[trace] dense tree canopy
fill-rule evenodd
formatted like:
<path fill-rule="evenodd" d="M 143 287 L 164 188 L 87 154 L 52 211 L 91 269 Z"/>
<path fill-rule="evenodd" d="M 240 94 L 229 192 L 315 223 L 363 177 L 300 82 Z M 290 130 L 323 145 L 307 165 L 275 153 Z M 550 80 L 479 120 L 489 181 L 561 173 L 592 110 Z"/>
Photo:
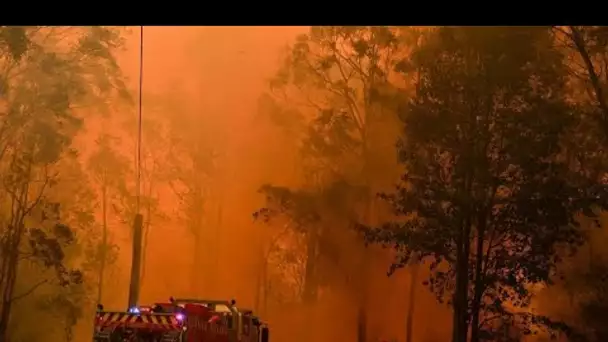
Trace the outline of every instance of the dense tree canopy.
<path fill-rule="evenodd" d="M 8 338 L 8 326 L 13 303 L 31 294 L 44 284 L 55 284 L 63 287 L 80 284 L 83 280 L 81 271 L 70 269 L 64 248 L 75 243 L 78 237 L 74 229 L 88 225 L 69 226 L 65 224 L 73 212 L 64 212 L 55 190 L 62 180 L 61 170 L 76 153 L 71 146 L 72 140 L 82 127 L 84 114 L 95 112 L 86 109 L 102 108 L 106 97 L 124 92 L 120 70 L 113 56 L 113 50 L 123 42 L 119 30 L 100 27 L 1 27 L 0 32 L 3 53 L 0 57 L 2 87 L 0 137 L 0 167 L 2 175 L 2 194 L 0 198 L 2 205 L 2 239 L 0 277 L 2 297 L 0 319 L 0 339 L 4 341 Z M 28 268 L 28 263 L 47 269 L 54 268 L 56 276 L 39 279 L 33 284 L 23 283 L 20 271 Z"/>
<path fill-rule="evenodd" d="M 564 158 L 561 140 L 578 119 L 577 108 L 567 101 L 566 78 L 562 56 L 555 48 L 548 28 L 449 28 L 433 30 L 415 51 L 410 62 L 418 80 L 415 95 L 403 113 L 404 131 L 399 147 L 399 157 L 406 170 L 396 192 L 385 196 L 403 219 L 367 232 L 370 240 L 395 245 L 399 253 L 395 268 L 404 265 L 414 253 L 431 262 L 432 273 L 428 285 L 440 300 L 449 300 L 454 306 L 454 341 L 467 341 L 468 325 L 472 325 L 471 340 L 519 340 L 521 334 L 530 333 L 530 324 L 539 322 L 524 309 L 530 304 L 531 285 L 548 282 L 559 260 L 558 251 L 564 246 L 573 248 L 584 239 L 577 220 L 579 213 L 595 219 L 597 208 L 606 208 L 606 188 Z"/>

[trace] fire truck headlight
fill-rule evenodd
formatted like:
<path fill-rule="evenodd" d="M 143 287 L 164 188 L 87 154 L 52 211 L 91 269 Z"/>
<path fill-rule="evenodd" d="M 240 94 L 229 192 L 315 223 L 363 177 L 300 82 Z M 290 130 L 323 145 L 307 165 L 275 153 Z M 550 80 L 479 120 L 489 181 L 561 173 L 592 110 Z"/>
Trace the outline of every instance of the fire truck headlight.
<path fill-rule="evenodd" d="M 177 313 L 175 316 L 176 319 L 181 322 L 182 321 L 186 318 L 185 317 L 182 313 Z"/>

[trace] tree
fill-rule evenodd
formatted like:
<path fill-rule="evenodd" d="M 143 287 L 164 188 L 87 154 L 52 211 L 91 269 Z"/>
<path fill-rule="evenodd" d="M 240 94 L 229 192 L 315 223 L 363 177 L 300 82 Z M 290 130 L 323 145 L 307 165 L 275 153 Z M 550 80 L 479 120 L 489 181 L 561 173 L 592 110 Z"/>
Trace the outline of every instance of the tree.
<path fill-rule="evenodd" d="M 585 281 L 586 285 L 584 289 L 588 297 L 582 300 L 580 313 L 582 321 L 585 322 L 585 328 L 590 331 L 593 341 L 604 341 L 608 336 L 608 330 L 600 319 L 601 315 L 608 307 L 608 280 L 606 276 L 608 269 L 603 263 L 597 262 L 593 262 L 589 270 L 580 274 L 581 278 Z"/>
<path fill-rule="evenodd" d="M 324 202 L 327 189 L 336 189 L 346 185 L 355 189 L 366 188 L 367 196 L 358 199 L 356 217 L 346 216 L 340 218 L 332 217 L 334 225 L 346 228 L 354 221 L 370 222 L 374 220 L 374 193 L 378 188 L 380 169 L 387 169 L 387 164 L 377 152 L 383 147 L 382 138 L 386 137 L 386 129 L 394 123 L 395 111 L 402 94 L 399 90 L 405 82 L 393 71 L 400 57 L 407 52 L 403 47 L 405 30 L 391 27 L 335 27 L 313 27 L 308 34 L 299 36 L 293 46 L 288 51 L 283 65 L 271 83 L 271 90 L 261 101 L 263 111 L 289 130 L 289 134 L 300 141 L 302 157 L 301 162 L 307 176 L 301 189 L 290 189 L 294 200 L 305 193 L 313 202 Z M 358 260 L 349 259 L 353 264 L 346 267 L 354 272 L 345 277 L 351 280 L 350 286 L 358 303 L 358 341 L 367 339 L 366 297 L 367 289 L 366 282 L 369 256 L 361 246 Z M 328 235 L 322 231 L 330 225 L 319 219 L 315 224 L 308 223 L 308 239 L 307 276 L 312 277 L 320 261 L 316 247 L 320 236 Z M 314 300 L 314 278 L 306 278 L 307 300 Z M 343 229 L 343 235 L 349 236 L 349 229 Z M 317 215 L 328 217 L 327 212 Z M 264 187 L 270 191 L 274 187 Z M 269 196 L 276 194 L 268 191 Z"/>
<path fill-rule="evenodd" d="M 78 322 L 85 322 L 88 326 L 94 314 L 93 309 L 100 299 L 99 276 L 101 263 L 105 260 L 105 272 L 106 278 L 111 278 L 110 272 L 117 258 L 118 248 L 109 238 L 104 249 L 102 245 L 104 232 L 102 225 L 96 218 L 100 206 L 96 178 L 100 174 L 95 172 L 86 172 L 90 169 L 86 162 L 91 160 L 81 160 L 80 154 L 67 154 L 58 162 L 57 168 L 62 173 L 55 187 L 47 194 L 54 202 L 61 203 L 61 217 L 63 222 L 72 228 L 76 239 L 72 245 L 64 247 L 65 256 L 64 263 L 73 268 L 78 268 L 82 273 L 83 281 L 79 284 L 71 284 L 65 287 L 48 287 L 43 291 L 37 293 L 34 299 L 39 313 L 45 315 L 43 320 L 48 321 L 50 326 L 59 328 L 56 333 L 62 335 L 66 341 L 79 340 L 75 333 Z M 27 319 L 31 315 L 32 307 L 28 306 L 25 314 Z M 109 301 L 107 293 L 101 303 L 105 304 Z M 41 339 L 46 340 L 51 339 L 46 335 Z"/>
<path fill-rule="evenodd" d="M 416 256 L 415 255 L 411 257 L 411 264 L 412 270 L 410 274 L 411 278 L 409 283 L 409 287 L 408 304 L 406 316 L 406 342 L 413 342 L 413 334 L 414 320 L 416 297 L 416 290 L 419 281 L 418 276 L 420 266 Z"/>
<path fill-rule="evenodd" d="M 266 195 L 267 206 L 254 213 L 254 217 L 268 223 L 278 221 L 294 233 L 298 240 L 305 241 L 305 247 L 303 245 L 305 265 L 302 269 L 302 302 L 313 303 L 317 296 L 317 287 L 337 282 L 336 275 L 344 279 L 354 273 L 353 265 L 345 264 L 338 254 L 336 242 L 330 231 L 326 227 L 345 218 L 356 220 L 355 204 L 365 197 L 365 188 L 355 188 L 344 182 L 336 182 L 319 191 L 293 190 L 286 188 L 267 185 L 260 190 Z M 273 239 L 280 239 L 289 235 L 280 231 Z"/>
<path fill-rule="evenodd" d="M 166 135 L 166 123 L 165 119 L 169 111 L 163 105 L 164 97 L 154 93 L 143 93 L 143 113 L 141 125 L 142 132 L 141 141 L 138 140 L 139 119 L 137 110 L 134 110 L 132 102 L 123 100 L 118 102 L 116 108 L 121 115 L 104 122 L 101 135 L 98 142 L 99 150 L 92 156 L 91 165 L 100 185 L 107 183 L 109 199 L 107 203 L 118 218 L 120 224 L 126 225 L 127 229 L 132 233 L 132 221 L 137 213 L 141 213 L 144 218 L 143 227 L 140 285 L 140 289 L 145 289 L 149 235 L 152 228 L 160 224 L 167 218 L 160 206 L 159 191 L 159 183 L 169 179 L 169 172 L 165 172 L 163 162 L 167 160 L 171 150 L 171 145 Z M 138 167 L 119 151 L 119 149 L 134 151 L 133 159 L 136 159 L 137 150 L 141 147 L 141 163 Z M 111 131 L 105 123 L 113 124 L 119 128 Z M 103 193 L 104 189 L 102 185 L 102 212 L 106 210 L 103 203 Z M 139 190 L 137 183 L 139 176 Z"/>
<path fill-rule="evenodd" d="M 191 279 L 190 283 L 192 294 L 199 294 L 203 291 L 208 292 L 217 285 L 213 283 L 217 265 L 213 261 L 218 259 L 218 249 L 219 224 L 221 219 L 215 220 L 216 215 L 211 211 L 213 199 L 220 201 L 223 189 L 222 176 L 222 163 L 225 153 L 219 146 L 223 132 L 221 128 L 210 119 L 210 117 L 185 105 L 184 95 L 175 88 L 162 97 L 157 97 L 156 110 L 160 113 L 171 113 L 163 124 L 162 134 L 168 148 L 166 157 L 160 159 L 166 163 L 163 174 L 164 180 L 168 182 L 179 203 L 180 218 L 192 235 L 193 245 Z M 215 187 L 212 183 L 218 183 Z"/>
<path fill-rule="evenodd" d="M 608 61 L 608 31 L 605 27 L 591 26 L 582 27 L 580 26 L 569 26 L 565 27 L 554 27 L 556 41 L 560 47 L 564 48 L 566 54 L 573 57 L 569 65 L 572 77 L 576 86 L 584 90 L 586 100 L 593 104 L 593 109 L 591 118 L 601 129 L 604 135 L 608 135 L 608 105 L 605 90 L 606 83 L 608 82 L 608 71 L 605 66 Z"/>
<path fill-rule="evenodd" d="M 608 336 L 608 331 L 602 321 L 600 313 L 608 307 L 608 285 L 605 265 L 607 258 L 602 246 L 606 243 L 608 237 L 605 224 L 605 215 L 602 215 L 601 220 L 602 225 L 600 229 L 596 227 L 594 222 L 586 222 L 582 220 L 582 226 L 586 226 L 587 239 L 586 244 L 579 249 L 578 253 L 571 255 L 565 254 L 563 262 L 558 266 L 558 272 L 552 285 L 544 288 L 539 292 L 536 304 L 542 312 L 552 318 L 561 320 L 574 327 L 586 336 L 589 341 L 604 341 Z"/>
<path fill-rule="evenodd" d="M 539 323 L 550 324 L 550 328 L 564 328 L 525 311 L 532 297 L 531 286 L 548 282 L 559 260 L 558 249 L 573 248 L 584 239 L 576 218 L 581 214 L 596 220 L 595 207 L 605 208 L 606 188 L 564 157 L 561 140 L 576 123 L 576 109 L 567 101 L 563 60 L 554 47 L 549 27 L 473 28 L 444 27 L 431 31 L 412 55 L 411 70 L 417 70 L 416 94 L 403 113 L 404 130 L 399 147 L 400 160 L 406 170 L 396 192 L 384 196 L 392 205 L 400 219 L 375 229 L 365 229 L 368 240 L 394 246 L 399 254 L 391 270 L 404 266 L 415 252 L 422 260 L 429 261 L 432 272 L 427 286 L 441 299 L 452 303 L 454 315 L 453 341 L 465 342 L 471 326 L 471 341 L 490 340 L 517 340 L 519 333 L 530 334 Z M 522 328 L 517 332 L 512 330 L 514 326 Z"/>
<path fill-rule="evenodd" d="M 61 324 L 65 341 L 70 342 L 74 340 L 74 328 L 79 320 L 84 314 L 84 310 L 86 307 L 87 301 L 85 300 L 86 296 L 82 284 L 70 284 L 70 286 L 61 288 L 59 292 L 55 294 L 47 296 L 40 301 L 39 305 L 39 309 L 51 312 Z"/>
<path fill-rule="evenodd" d="M 357 221 L 357 205 L 365 198 L 367 189 L 354 187 L 346 182 L 333 182 L 323 188 L 311 190 L 301 189 L 297 190 L 267 185 L 260 190 L 266 195 L 266 207 L 254 213 L 254 217 L 270 224 L 283 226 L 283 230 L 270 237 L 271 245 L 278 245 L 283 248 L 269 249 L 267 262 L 271 265 L 275 275 L 281 281 L 266 279 L 269 283 L 261 284 L 264 288 L 266 297 L 273 295 L 274 299 L 299 304 L 302 309 L 312 310 L 321 290 L 340 288 L 352 291 L 349 295 L 354 296 L 360 291 L 360 284 L 357 272 L 360 263 L 352 261 L 343 244 L 358 246 L 359 241 L 353 236 L 347 236 L 342 229 L 329 229 L 334 226 L 343 227 L 346 220 Z M 308 325 L 293 328 L 300 329 L 303 340 L 316 338 L 315 331 Z M 280 299 L 275 297 L 282 291 L 291 294 Z M 268 284 L 273 284 L 272 291 L 268 291 Z"/>
<path fill-rule="evenodd" d="M 275 233 L 269 238 L 265 244 L 261 244 L 259 258 L 259 267 L 257 277 L 257 288 L 254 309 L 262 315 L 267 315 L 271 301 L 281 306 L 300 302 L 303 297 L 305 289 L 304 279 L 306 262 L 305 261 L 306 253 L 302 253 L 297 247 L 302 246 L 301 240 L 303 236 L 297 233 L 287 225 L 282 229 Z"/>
<path fill-rule="evenodd" d="M 45 282 L 38 283 L 22 293 L 15 292 L 21 257 L 26 256 L 46 267 L 55 270 L 57 283 L 64 286 L 81 281 L 81 275 L 64 266 L 63 246 L 73 241 L 71 229 L 60 221 L 60 204 L 49 200 L 47 191 L 58 182 L 57 162 L 68 153 L 72 138 L 81 126 L 83 112 L 88 107 L 102 104 L 101 98 L 123 88 L 119 69 L 111 52 L 122 43 L 119 30 L 100 27 L 1 27 L 0 32 L 0 62 L 2 66 L 2 107 L 0 129 L 0 165 L 4 192 L 1 197 L 2 245 L 1 251 L 0 282 L 2 296 L 0 314 L 0 341 L 8 340 L 8 329 L 12 306 L 16 300 L 31 293 Z"/>
<path fill-rule="evenodd" d="M 102 133 L 96 141 L 97 148 L 89 158 L 88 165 L 93 175 L 93 179 L 100 188 L 101 202 L 102 232 L 102 237 L 98 248 L 99 252 L 97 303 L 103 303 L 103 290 L 105 270 L 108 259 L 107 254 L 111 247 L 109 239 L 108 222 L 108 211 L 111 205 L 115 204 L 113 200 L 117 195 L 123 195 L 119 191 L 125 187 L 124 180 L 129 171 L 128 160 L 118 153 L 114 146 L 116 138 L 106 133 Z"/>

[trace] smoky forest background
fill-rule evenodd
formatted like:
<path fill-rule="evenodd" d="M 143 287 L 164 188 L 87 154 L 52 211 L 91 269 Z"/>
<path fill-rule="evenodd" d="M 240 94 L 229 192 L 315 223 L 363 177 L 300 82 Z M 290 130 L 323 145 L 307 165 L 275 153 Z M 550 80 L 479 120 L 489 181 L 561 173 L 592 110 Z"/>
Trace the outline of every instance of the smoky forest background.
<path fill-rule="evenodd" d="M 143 126 L 140 210 L 145 219 L 141 303 L 163 302 L 170 296 L 236 299 L 240 306 L 252 308 L 270 325 L 272 341 L 359 342 L 608 341 L 604 315 L 608 308 L 608 218 L 608 29 L 604 27 L 146 27 L 143 51 Z M 133 219 L 137 210 L 136 171 L 138 84 L 140 65 L 139 27 L 0 27 L 0 342 L 89 342 L 96 303 L 115 310 L 126 310 Z"/>

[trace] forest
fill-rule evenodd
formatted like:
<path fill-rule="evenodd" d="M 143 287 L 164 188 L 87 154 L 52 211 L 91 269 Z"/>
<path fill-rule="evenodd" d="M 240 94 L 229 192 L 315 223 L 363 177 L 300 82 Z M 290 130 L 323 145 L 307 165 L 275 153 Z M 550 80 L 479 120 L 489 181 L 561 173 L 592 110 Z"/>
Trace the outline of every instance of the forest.
<path fill-rule="evenodd" d="M 470 27 L 317 26 L 313 27 L 156 27 L 140 42 L 140 27 L 106 27 L 0 26 L 0 342 L 90 342 L 96 304 L 126 310 L 134 216 L 144 215 L 140 302 L 160 302 L 171 296 L 235 299 L 268 321 L 273 342 L 355 342 L 608 341 L 608 329 L 602 316 L 608 309 L 608 254 L 601 246 L 608 241 L 608 151 L 608 28 L 598 26 Z M 138 144 L 138 77 L 142 76 L 142 141 Z M 141 163 L 134 162 L 141 147 Z"/>

